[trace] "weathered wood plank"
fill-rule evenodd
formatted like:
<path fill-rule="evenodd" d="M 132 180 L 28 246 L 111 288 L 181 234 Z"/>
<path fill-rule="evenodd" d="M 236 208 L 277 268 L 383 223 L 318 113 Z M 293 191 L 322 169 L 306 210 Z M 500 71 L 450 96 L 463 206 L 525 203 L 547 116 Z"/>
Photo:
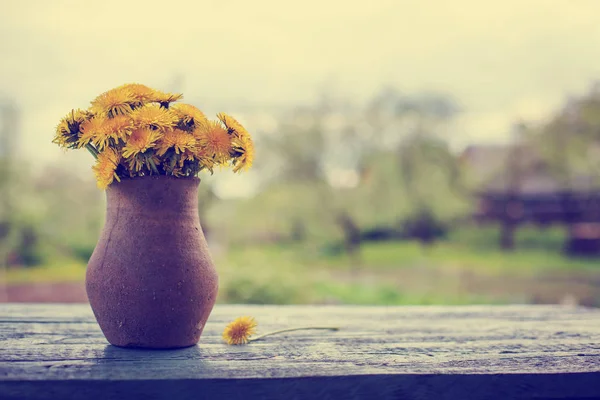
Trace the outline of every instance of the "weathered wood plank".
<path fill-rule="evenodd" d="M 422 400 L 426 399 L 445 400 L 467 400 L 478 399 L 495 400 L 524 399 L 547 400 L 567 399 L 572 400 L 598 400 L 598 376 L 593 374 L 547 375 L 540 374 L 522 375 L 405 375 L 365 375 L 358 377 L 337 376 L 333 377 L 307 377 L 298 379 L 274 378 L 216 380 L 140 380 L 128 381 L 120 380 L 108 382 L 95 380 L 57 381 L 46 381 L 33 386 L 25 382 L 0 382 L 0 388 L 5 390 L 5 399 L 29 399 L 33 400 L 56 399 L 178 399 L 211 400 L 218 399 L 237 400 L 260 399 L 331 399 Z"/>
<path fill-rule="evenodd" d="M 284 306 L 270 305 L 266 306 L 256 305 L 217 305 L 211 315 L 211 320 L 229 319 L 233 315 L 246 314 L 250 312 L 254 315 L 267 316 L 275 319 L 302 318 L 341 317 L 349 315 L 370 319 L 379 319 L 393 315 L 411 318 L 454 318 L 464 316 L 481 316 L 493 319 L 500 319 L 521 320 L 525 319 L 538 320 L 577 319 L 581 317 L 596 316 L 600 311 L 594 308 L 547 305 L 505 305 L 501 306 L 487 305 L 453 306 L 380 306 L 376 307 L 368 306 L 318 305 Z M 32 304 L 0 303 L 0 320 L 32 318 L 36 321 L 47 319 L 54 321 L 65 319 L 69 322 L 80 320 L 95 321 L 88 304 Z M 315 315 L 306 313 L 311 310 L 319 313 Z"/>
<path fill-rule="evenodd" d="M 331 378 L 311 377 L 296 379 L 265 378 L 252 380 L 242 379 L 202 381 L 194 380 L 160 380 L 114 381 L 109 385 L 100 381 L 50 381 L 40 384 L 39 390 L 22 383 L 15 383 L 10 386 L 11 393 L 20 393 L 23 397 L 4 397 L 35 399 L 118 399 L 131 398 L 154 399 L 225 399 L 229 400 L 266 399 L 408 399 L 492 399 L 545 399 L 593 400 L 598 398 L 596 389 L 597 377 L 591 374 L 552 376 L 535 374 L 526 376 L 508 375 L 490 377 L 479 375 L 405 375 L 399 376 L 367 375 L 357 378 L 340 376 Z"/>
<path fill-rule="evenodd" d="M 107 345 L 87 305 L 27 305 L 1 304 L 0 309 L 0 397 L 55 398 L 95 397 L 93 388 L 102 386 L 104 399 L 132 393 L 161 393 L 173 398 L 172 391 L 181 391 L 183 397 L 200 398 L 206 394 L 248 399 L 253 397 L 280 398 L 284 392 L 287 398 L 335 398 L 342 392 L 346 398 L 394 398 L 401 394 L 405 398 L 600 398 L 600 309 L 540 306 L 410 307 L 272 306 L 217 306 L 207 324 L 199 346 L 171 351 L 127 350 Z M 302 325 L 333 325 L 342 327 L 339 332 L 303 331 L 276 336 L 245 346 L 227 346 L 219 339 L 225 324 L 239 315 L 251 315 L 257 318 L 261 332 Z M 316 392 L 306 387 L 321 388 Z"/>

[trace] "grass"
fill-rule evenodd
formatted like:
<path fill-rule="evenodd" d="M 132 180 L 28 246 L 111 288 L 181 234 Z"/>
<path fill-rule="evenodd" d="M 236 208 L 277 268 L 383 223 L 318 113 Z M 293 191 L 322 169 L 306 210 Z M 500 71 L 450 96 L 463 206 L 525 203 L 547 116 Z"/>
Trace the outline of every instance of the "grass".
<path fill-rule="evenodd" d="M 507 253 L 487 246 L 474 247 L 458 240 L 441 242 L 425 250 L 415 242 L 391 242 L 369 243 L 362 247 L 360 262 L 357 266 L 345 255 L 323 253 L 320 249 L 304 245 L 231 248 L 227 255 L 217 261 L 223 275 L 220 302 L 282 303 L 419 304 L 457 304 L 522 302 L 539 297 L 559 302 L 566 294 L 580 290 L 571 281 L 600 276 L 600 268 L 595 260 L 573 260 L 562 255 L 558 249 L 544 249 L 542 245 Z M 600 288 L 591 288 L 598 291 L 590 301 L 600 300 Z M 552 285 L 545 280 L 552 280 Z"/>
<path fill-rule="evenodd" d="M 66 260 L 62 262 L 54 262 L 50 264 L 34 267 L 12 268 L 6 271 L 5 276 L 5 282 L 10 285 L 30 283 L 37 283 L 72 282 L 83 281 L 85 278 L 85 265 L 79 261 L 70 260 Z"/>
<path fill-rule="evenodd" d="M 400 291 L 396 286 L 384 283 L 374 284 L 343 284 L 332 282 L 318 283 L 316 289 L 321 303 L 368 305 L 378 304 L 379 305 L 401 305 L 405 304 L 416 305 L 444 304 L 451 305 L 504 303 L 500 301 L 485 296 L 481 296 L 470 294 L 453 294 L 430 292 L 408 291 L 404 290 Z"/>
<path fill-rule="evenodd" d="M 497 249 L 475 248 L 464 245 L 446 242 L 441 242 L 429 248 L 423 248 L 416 242 L 384 242 L 367 244 L 363 248 L 361 254 L 361 263 L 371 269 L 398 269 L 410 267 L 434 267 L 441 270 L 454 270 L 458 269 L 486 274 L 498 274 L 508 272 L 521 275 L 531 275 L 545 271 L 569 271 L 578 270 L 582 271 L 599 270 L 597 261 L 593 260 L 567 258 L 559 253 L 536 249 L 518 249 L 513 252 L 503 252 Z M 334 256 L 322 260 L 329 266 L 344 269 L 350 265 L 349 258 L 342 256 Z"/>

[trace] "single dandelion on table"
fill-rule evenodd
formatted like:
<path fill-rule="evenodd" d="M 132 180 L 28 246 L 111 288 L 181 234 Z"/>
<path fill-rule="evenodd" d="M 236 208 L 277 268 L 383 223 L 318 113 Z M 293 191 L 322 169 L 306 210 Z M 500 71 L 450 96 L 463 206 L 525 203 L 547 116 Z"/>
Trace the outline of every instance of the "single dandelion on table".
<path fill-rule="evenodd" d="M 252 338 L 250 337 L 256 333 L 257 323 L 253 317 L 245 316 L 237 318 L 226 326 L 222 336 L 225 342 L 230 345 L 241 345 L 260 340 L 268 336 L 288 332 L 302 330 L 327 330 L 336 331 L 340 329 L 338 327 L 316 326 L 312 326 L 289 328 L 274 331 Z"/>
<path fill-rule="evenodd" d="M 245 344 L 248 343 L 250 336 L 255 333 L 257 324 L 253 317 L 244 316 L 237 318 L 226 327 L 223 333 L 223 338 L 228 344 L 233 345 Z"/>

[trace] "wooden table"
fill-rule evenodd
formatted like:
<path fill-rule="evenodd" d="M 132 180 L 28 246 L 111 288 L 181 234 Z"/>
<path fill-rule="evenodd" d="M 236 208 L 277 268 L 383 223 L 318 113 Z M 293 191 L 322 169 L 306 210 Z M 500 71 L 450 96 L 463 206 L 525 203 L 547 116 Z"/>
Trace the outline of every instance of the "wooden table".
<path fill-rule="evenodd" d="M 360 307 L 353 306 L 216 306 L 199 345 L 187 349 L 155 351 L 115 348 L 106 342 L 93 317 L 88 305 L 38 305 L 0 304 L 0 398 L 57 399 L 167 398 L 212 399 L 321 399 L 543 399 L 600 399 L 600 310 L 551 306 Z M 270 337 L 246 346 L 226 346 L 221 339 L 221 332 L 228 322 L 240 315 L 253 315 L 259 323 L 259 333 L 296 326 L 322 324 L 339 326 L 341 331 L 299 331 Z"/>

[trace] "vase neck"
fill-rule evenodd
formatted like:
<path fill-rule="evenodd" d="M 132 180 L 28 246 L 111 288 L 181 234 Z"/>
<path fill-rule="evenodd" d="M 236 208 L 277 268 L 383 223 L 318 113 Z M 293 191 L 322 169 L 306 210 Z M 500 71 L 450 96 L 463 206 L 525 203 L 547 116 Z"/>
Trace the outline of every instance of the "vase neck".
<path fill-rule="evenodd" d="M 198 190 L 199 178 L 176 178 L 164 176 L 123 179 L 121 182 L 114 183 L 107 188 L 107 209 L 110 214 L 113 209 L 128 210 L 133 212 L 148 213 L 189 214 L 198 215 Z"/>

